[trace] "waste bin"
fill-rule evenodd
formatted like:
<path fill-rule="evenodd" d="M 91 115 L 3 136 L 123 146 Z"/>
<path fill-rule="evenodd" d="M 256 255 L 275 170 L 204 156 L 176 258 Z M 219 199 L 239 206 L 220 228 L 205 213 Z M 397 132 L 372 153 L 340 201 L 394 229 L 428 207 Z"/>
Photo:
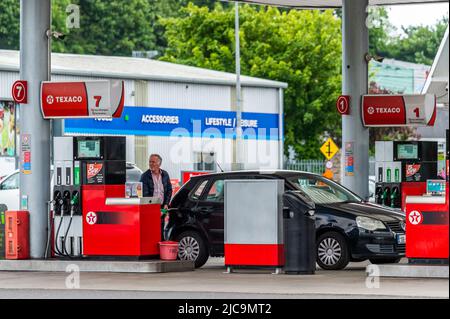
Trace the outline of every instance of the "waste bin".
<path fill-rule="evenodd" d="M 284 205 L 283 215 L 284 227 L 285 261 L 284 272 L 287 274 L 314 274 L 316 266 L 315 231 L 315 217 L 314 213 L 315 207 L 314 202 L 306 195 L 300 191 L 286 191 L 283 197 Z"/>
<path fill-rule="evenodd" d="M 0 259 L 4 259 L 5 257 L 5 216 L 6 206 L 4 205 L 0 205 Z"/>

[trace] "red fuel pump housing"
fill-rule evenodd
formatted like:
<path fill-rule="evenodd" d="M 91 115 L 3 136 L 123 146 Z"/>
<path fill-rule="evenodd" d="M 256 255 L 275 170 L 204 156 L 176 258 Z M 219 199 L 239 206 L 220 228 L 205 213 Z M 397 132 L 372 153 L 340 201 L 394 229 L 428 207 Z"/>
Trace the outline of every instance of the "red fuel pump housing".
<path fill-rule="evenodd" d="M 6 219 L 5 224 L 6 241 L 5 250 L 5 259 L 30 259 L 29 232 L 29 211 L 7 211 L 5 215 Z"/>
<path fill-rule="evenodd" d="M 159 251 L 158 242 L 161 241 L 161 216 L 160 205 L 156 204 L 140 205 L 106 205 L 106 198 L 125 198 L 125 185 L 82 185 L 83 229 L 83 255 L 88 256 L 111 256 L 134 257 L 140 258 L 150 256 L 159 255 Z"/>
<path fill-rule="evenodd" d="M 402 204 L 401 208 L 405 213 L 406 209 L 406 197 L 409 196 L 420 196 L 426 193 L 426 182 L 403 182 L 401 183 L 402 195 Z"/>
<path fill-rule="evenodd" d="M 446 195 L 439 198 L 414 196 L 407 199 L 405 213 L 406 211 L 406 256 L 411 259 L 449 259 L 449 196 L 448 183 L 446 183 Z"/>

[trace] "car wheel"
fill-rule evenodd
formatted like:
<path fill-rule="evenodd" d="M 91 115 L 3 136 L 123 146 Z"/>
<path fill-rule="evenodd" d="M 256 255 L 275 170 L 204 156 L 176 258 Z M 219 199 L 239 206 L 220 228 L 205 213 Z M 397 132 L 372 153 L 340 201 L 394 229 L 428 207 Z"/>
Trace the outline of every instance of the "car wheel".
<path fill-rule="evenodd" d="M 180 260 L 189 260 L 194 261 L 195 267 L 198 268 L 205 264 L 209 257 L 209 253 L 205 241 L 199 233 L 194 231 L 185 231 L 178 235 L 176 238 L 179 244 L 179 249 L 178 256 Z"/>
<path fill-rule="evenodd" d="M 349 262 L 349 257 L 348 246 L 344 237 L 340 234 L 336 232 L 328 232 L 323 234 L 318 238 L 316 246 L 317 258 L 317 262 L 319 266 L 323 269 L 328 270 L 339 270 L 345 268 Z"/>
<path fill-rule="evenodd" d="M 379 258 L 375 259 L 375 258 L 368 260 L 373 264 L 384 264 L 393 263 L 397 263 L 402 259 L 400 258 L 395 257 L 393 258 Z"/>

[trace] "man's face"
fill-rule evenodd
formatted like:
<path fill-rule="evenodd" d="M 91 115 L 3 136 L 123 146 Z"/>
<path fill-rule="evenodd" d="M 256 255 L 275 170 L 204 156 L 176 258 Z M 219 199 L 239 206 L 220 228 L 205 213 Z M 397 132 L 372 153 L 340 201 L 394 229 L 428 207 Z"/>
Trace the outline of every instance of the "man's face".
<path fill-rule="evenodd" d="M 158 172 L 160 168 L 160 163 L 161 165 L 159 158 L 156 156 L 151 156 L 149 162 L 149 166 L 151 171 L 154 172 Z"/>

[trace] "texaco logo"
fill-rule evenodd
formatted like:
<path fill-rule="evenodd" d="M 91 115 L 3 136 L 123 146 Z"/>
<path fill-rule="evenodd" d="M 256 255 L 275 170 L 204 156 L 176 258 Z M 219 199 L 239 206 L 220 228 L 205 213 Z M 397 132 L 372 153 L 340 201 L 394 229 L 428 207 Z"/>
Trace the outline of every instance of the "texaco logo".
<path fill-rule="evenodd" d="M 47 103 L 49 104 L 53 104 L 54 100 L 54 97 L 52 95 L 48 95 L 46 99 Z"/>
<path fill-rule="evenodd" d="M 86 216 L 86 222 L 90 225 L 94 225 L 97 221 L 97 217 L 96 213 L 91 211 L 92 212 L 88 212 Z"/>
<path fill-rule="evenodd" d="M 423 219 L 422 215 L 419 211 L 415 210 L 413 211 L 411 211 L 408 216 L 409 222 L 413 225 L 417 225 L 421 223 Z"/>
<path fill-rule="evenodd" d="M 373 107 L 369 107 L 367 110 L 367 112 L 371 115 L 375 113 L 375 109 Z"/>

